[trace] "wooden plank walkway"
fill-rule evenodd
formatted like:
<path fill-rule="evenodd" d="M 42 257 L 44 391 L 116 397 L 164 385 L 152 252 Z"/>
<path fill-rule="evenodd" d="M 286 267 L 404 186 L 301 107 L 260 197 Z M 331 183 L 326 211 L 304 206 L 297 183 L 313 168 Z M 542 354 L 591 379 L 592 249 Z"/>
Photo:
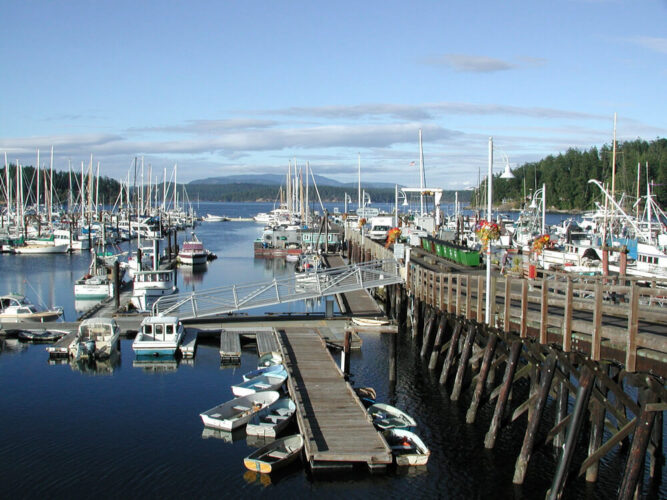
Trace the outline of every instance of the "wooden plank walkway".
<path fill-rule="evenodd" d="M 240 360 L 241 354 L 241 345 L 239 332 L 222 329 L 220 337 L 220 354 L 221 360 Z"/>
<path fill-rule="evenodd" d="M 280 350 L 280 346 L 273 327 L 269 329 L 258 329 L 256 333 L 256 341 L 258 353 L 260 357 L 267 353 L 279 351 Z"/>
<path fill-rule="evenodd" d="M 195 354 L 196 349 L 197 335 L 196 331 L 186 329 L 185 334 L 181 343 L 180 348 L 181 355 L 185 359 L 193 358 Z"/>
<path fill-rule="evenodd" d="M 305 454 L 312 469 L 366 464 L 373 470 L 383 469 L 393 461 L 391 451 L 381 434 L 376 431 L 364 407 L 348 383 L 327 349 L 322 338 L 312 329 L 295 327 L 278 330 L 284 362 L 289 374 L 288 387 L 297 408 L 297 420 L 305 442 Z"/>

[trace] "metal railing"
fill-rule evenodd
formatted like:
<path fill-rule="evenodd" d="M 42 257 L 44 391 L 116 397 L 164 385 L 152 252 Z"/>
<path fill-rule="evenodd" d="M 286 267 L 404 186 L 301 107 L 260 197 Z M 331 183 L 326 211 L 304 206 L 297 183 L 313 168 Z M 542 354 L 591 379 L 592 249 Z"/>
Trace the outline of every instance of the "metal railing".
<path fill-rule="evenodd" d="M 154 303 L 152 311 L 154 315 L 176 315 L 181 319 L 190 319 L 225 314 L 237 311 L 327 296 L 399 283 L 403 282 L 397 261 L 391 259 L 387 259 L 291 275 L 275 279 L 269 282 L 253 283 L 227 286 L 184 294 L 176 294 L 162 297 Z"/>

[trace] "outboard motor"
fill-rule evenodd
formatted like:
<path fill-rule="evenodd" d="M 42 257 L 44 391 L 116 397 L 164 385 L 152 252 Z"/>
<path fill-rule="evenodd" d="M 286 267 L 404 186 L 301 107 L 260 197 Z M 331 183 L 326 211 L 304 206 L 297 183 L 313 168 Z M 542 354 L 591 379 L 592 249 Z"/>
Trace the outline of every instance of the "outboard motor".
<path fill-rule="evenodd" d="M 88 356 L 92 358 L 93 357 L 94 357 L 96 347 L 95 342 L 94 340 L 89 340 L 85 342 L 85 350 Z"/>

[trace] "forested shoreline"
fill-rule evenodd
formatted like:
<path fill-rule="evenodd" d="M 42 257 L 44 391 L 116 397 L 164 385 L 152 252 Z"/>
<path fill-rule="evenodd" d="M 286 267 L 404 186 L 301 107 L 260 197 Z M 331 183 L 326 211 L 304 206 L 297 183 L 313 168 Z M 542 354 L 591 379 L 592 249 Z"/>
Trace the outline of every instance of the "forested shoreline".
<path fill-rule="evenodd" d="M 593 147 L 587 150 L 572 149 L 557 155 L 550 155 L 540 161 L 523 164 L 513 170 L 514 179 L 501 179 L 499 173 L 494 175 L 493 184 L 494 205 L 509 209 L 520 209 L 533 192 L 545 185 L 548 210 L 577 211 L 593 209 L 596 201 L 604 201 L 599 187 L 589 183 L 589 179 L 596 179 L 610 186 L 612 177 L 612 145 L 605 145 L 600 148 Z M 617 143 L 615 184 L 617 199 L 625 192 L 629 204 L 633 204 L 637 193 L 637 169 L 640 165 L 639 187 L 641 197 L 646 194 L 648 183 L 660 206 L 667 206 L 667 139 L 659 138 L 652 141 L 636 140 Z M 225 184 L 195 184 L 179 185 L 179 190 L 186 189 L 187 197 L 179 194 L 179 199 L 231 202 L 258 201 L 272 202 L 279 201 L 279 188 L 276 184 L 266 185 L 251 183 L 236 182 Z M 457 195 L 460 202 L 482 207 L 486 205 L 486 183 L 484 179 L 478 189 L 443 192 L 442 203 L 452 203 Z M 100 177 L 99 184 L 93 178 L 92 193 L 99 191 L 99 203 L 113 205 L 119 195 L 120 183 L 108 177 Z M 317 187 L 322 201 L 343 203 L 346 194 L 352 198 L 352 204 L 356 206 L 357 192 L 355 188 L 323 185 Z M 66 171 L 53 171 L 54 204 L 67 203 L 70 195 L 70 174 Z M 35 168 L 26 165 L 23 169 L 24 199 L 36 200 Z M 374 203 L 394 203 L 396 191 L 392 188 L 365 188 Z M 48 189 L 49 171 L 41 171 L 41 201 L 46 202 L 44 194 Z M 71 177 L 73 200 L 78 199 L 80 177 L 73 173 Z M 9 165 L 11 192 L 16 193 L 16 166 Z M 309 195 L 312 202 L 318 199 L 317 191 L 311 185 Z M 6 178 L 5 167 L 1 167 L 0 174 L 3 184 Z"/>

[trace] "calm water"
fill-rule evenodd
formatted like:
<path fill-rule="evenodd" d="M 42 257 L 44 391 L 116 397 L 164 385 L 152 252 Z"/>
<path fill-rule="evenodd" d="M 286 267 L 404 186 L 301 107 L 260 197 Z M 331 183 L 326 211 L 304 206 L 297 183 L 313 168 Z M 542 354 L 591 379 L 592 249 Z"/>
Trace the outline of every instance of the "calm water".
<path fill-rule="evenodd" d="M 243 496 L 249 497 L 300 498 L 305 496 L 363 498 L 543 498 L 556 460 L 551 446 L 535 452 L 525 484 L 519 488 L 512 486 L 514 463 L 521 445 L 523 424 L 501 431 L 494 450 L 484 450 L 483 443 L 493 409 L 481 407 L 476 425 L 465 425 L 465 414 L 470 402 L 466 392 L 458 403 L 450 402 L 448 392 L 438 384 L 437 378 L 424 367 L 408 335 L 401 333 L 398 338 L 398 381 L 394 388 L 388 383 L 388 359 L 390 335 L 364 334 L 362 352 L 354 352 L 350 361 L 354 384 L 376 388 L 378 399 L 403 408 L 418 420 L 420 434 L 432 451 L 428 466 L 383 476 L 357 475 L 312 478 L 297 464 L 278 476 L 264 477 L 246 471 L 241 460 L 253 449 L 243 436 L 204 432 L 198 413 L 232 397 L 229 385 L 239 381 L 242 374 L 255 368 L 257 357 L 251 349 L 243 353 L 240 367 L 221 367 L 216 345 L 199 345 L 195 360 L 151 368 L 135 365 L 130 340 L 122 340 L 120 358 L 97 365 L 96 370 L 74 364 L 50 364 L 43 345 L 27 345 L 8 338 L 0 354 L 0 407 L 3 411 L 0 438 L 0 485 L 5 498 L 82 497 L 124 498 L 131 497 L 167 498 L 189 496 L 196 498 Z M 196 230 L 207 247 L 219 256 L 202 275 L 178 277 L 180 290 L 202 289 L 234 283 L 262 281 L 294 269 L 283 261 L 253 259 L 251 242 L 262 229 L 253 223 L 205 223 Z M 69 320 L 75 317 L 71 283 L 88 267 L 86 255 L 36 257 L 1 255 L 0 270 L 4 278 L 0 292 L 21 291 L 35 300 L 64 306 Z M 571 476 L 566 498 L 612 498 L 626 458 L 619 451 L 602 466 L 599 483 L 591 487 Z M 201 204 L 200 211 L 234 216 L 247 215 L 272 208 L 270 204 Z M 321 306 L 283 305 L 281 310 L 321 310 Z M 666 497 L 665 484 L 652 498 Z"/>

